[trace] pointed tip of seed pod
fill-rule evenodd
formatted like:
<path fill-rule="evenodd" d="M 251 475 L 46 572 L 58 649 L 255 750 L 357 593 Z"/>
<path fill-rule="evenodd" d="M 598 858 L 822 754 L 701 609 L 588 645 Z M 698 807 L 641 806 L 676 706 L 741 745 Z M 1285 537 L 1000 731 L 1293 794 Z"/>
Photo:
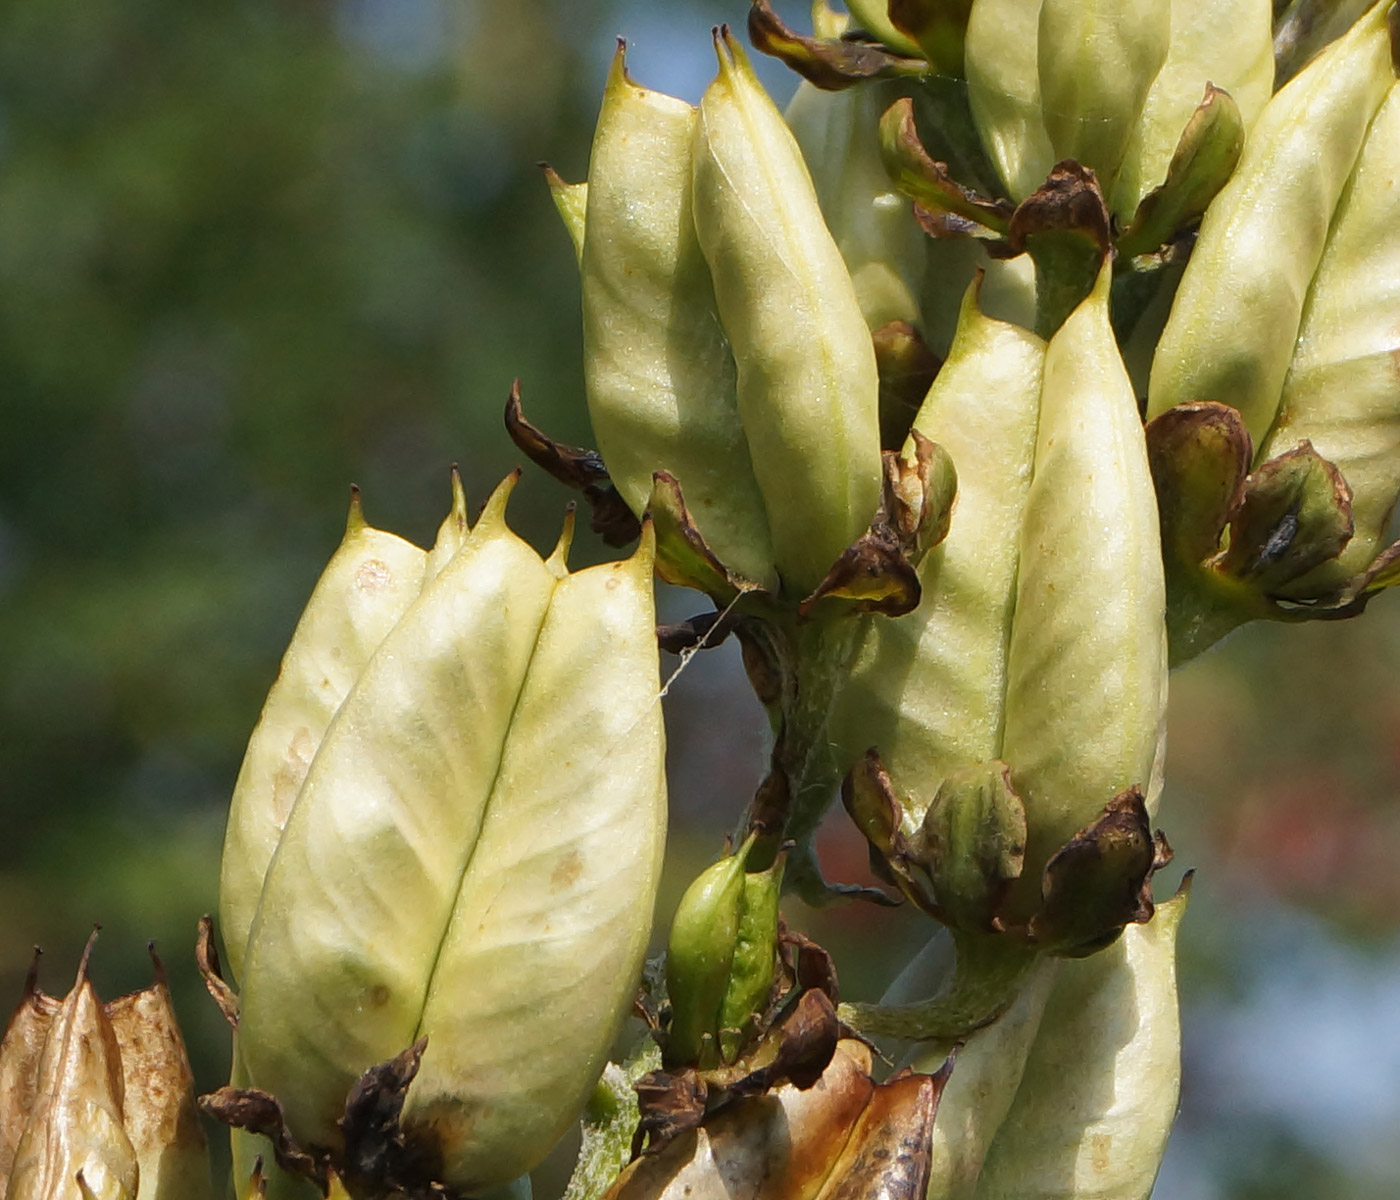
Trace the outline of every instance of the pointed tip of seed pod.
<path fill-rule="evenodd" d="M 516 467 L 499 483 L 487 501 L 479 517 L 478 525 L 492 525 L 505 526 L 505 515 L 510 496 L 522 476 L 522 468 Z"/>
<path fill-rule="evenodd" d="M 656 546 L 656 535 L 652 517 L 648 512 L 642 519 L 638 545 L 630 560 L 649 576 L 653 570 Z"/>
<path fill-rule="evenodd" d="M 41 946 L 35 945 L 33 949 L 33 955 L 23 983 L 22 1002 L 35 994 L 38 989 L 38 977 L 40 961 L 43 953 Z"/>
<path fill-rule="evenodd" d="M 625 38 L 620 36 L 616 38 L 617 45 L 610 66 L 605 85 L 605 92 L 611 91 L 615 88 L 625 86 L 632 83 L 627 71 L 626 63 L 627 43 Z"/>
<path fill-rule="evenodd" d="M 88 938 L 81 956 L 76 975 L 74 987 L 77 988 L 82 986 L 86 979 L 90 959 L 102 926 L 98 923 L 94 923 L 92 930 Z"/>
<path fill-rule="evenodd" d="M 712 27 L 712 35 L 721 77 L 728 77 L 735 73 L 743 73 L 752 77 L 752 67 L 741 43 L 735 38 L 729 25 L 725 23 Z"/>
<path fill-rule="evenodd" d="M 568 557 L 576 529 L 576 503 L 571 501 L 567 504 L 560 534 L 554 550 L 546 561 L 546 565 L 559 580 L 565 578 L 569 574 Z"/>
<path fill-rule="evenodd" d="M 363 511 L 362 497 L 361 490 L 357 484 L 350 484 L 350 499 L 345 530 L 346 536 L 351 536 L 366 528 L 367 524 Z"/>
<path fill-rule="evenodd" d="M 458 464 L 453 462 L 450 469 L 450 476 L 451 502 L 450 515 L 464 532 L 469 529 L 469 523 L 466 496 Z"/>
<path fill-rule="evenodd" d="M 156 944 L 153 939 L 147 942 L 147 950 L 152 962 L 155 985 L 161 988 L 168 988 L 168 978 L 166 969 L 163 962 L 156 949 Z"/>

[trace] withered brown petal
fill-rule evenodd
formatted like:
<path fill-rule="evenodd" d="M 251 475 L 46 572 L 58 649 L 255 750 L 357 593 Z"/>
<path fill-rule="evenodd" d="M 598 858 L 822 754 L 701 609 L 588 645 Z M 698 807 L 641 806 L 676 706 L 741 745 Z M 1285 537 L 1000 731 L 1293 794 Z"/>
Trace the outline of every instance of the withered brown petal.
<path fill-rule="evenodd" d="M 198 1098 L 199 1108 L 214 1119 L 226 1125 L 262 1135 L 271 1141 L 277 1166 L 289 1174 L 311 1180 L 325 1193 L 327 1161 L 324 1154 L 311 1152 L 300 1146 L 287 1128 L 281 1105 L 274 1096 L 256 1089 L 242 1089 L 226 1086 Z"/>
<path fill-rule="evenodd" d="M 989 200 L 954 180 L 945 163 L 934 160 L 925 148 L 917 132 L 912 98 L 904 97 L 892 104 L 881 118 L 879 129 L 880 147 L 886 169 L 896 187 L 930 213 L 946 213 L 969 222 L 972 232 L 987 236 L 1003 236 L 1008 233 L 1014 209 L 1006 202 Z"/>
<path fill-rule="evenodd" d="M 1071 957 L 1090 953 L 1114 941 L 1127 923 L 1146 923 L 1154 913 L 1151 889 L 1151 875 L 1171 860 L 1171 851 L 1163 836 L 1153 834 L 1140 788 L 1130 787 L 1114 798 L 1097 818 L 1074 835 L 1046 864 L 1043 879 L 1043 906 L 1030 922 L 1030 935 L 1047 951 Z"/>
<path fill-rule="evenodd" d="M 768 0 L 753 0 L 748 19 L 748 31 L 753 45 L 762 52 L 778 58 L 817 87 L 829 91 L 842 90 L 866 80 L 921 74 L 928 69 L 924 60 L 901 57 L 878 45 L 842 39 L 820 39 L 799 34 L 780 19 Z"/>
<path fill-rule="evenodd" d="M 207 914 L 199 920 L 196 947 L 196 964 L 206 988 L 232 1029 L 237 1029 L 239 1018 L 239 998 L 223 977 L 221 964 L 213 933 L 213 918 Z"/>
<path fill-rule="evenodd" d="M 193 1077 L 181 1033 L 174 1013 L 163 965 L 151 946 L 156 981 L 150 987 L 115 1000 L 104 1006 L 119 1049 L 124 1083 L 124 1126 L 139 1161 L 142 1200 L 203 1200 L 211 1195 L 211 1176 L 206 1142 L 196 1108 Z"/>
<path fill-rule="evenodd" d="M 642 1153 L 644 1144 L 648 1155 L 658 1154 L 677 1137 L 698 1127 L 704 1117 L 709 1085 L 692 1069 L 688 1068 L 674 1073 L 659 1070 L 651 1071 L 639 1078 L 635 1084 L 640 1115 L 632 1146 L 633 1159 Z"/>
<path fill-rule="evenodd" d="M 872 336 L 879 378 L 880 429 L 882 450 L 897 451 L 903 447 L 919 409 L 942 364 L 915 327 L 907 321 L 895 320 L 873 331 Z"/>
<path fill-rule="evenodd" d="M 513 382 L 506 404 L 504 417 L 506 429 L 513 442 L 532 462 L 565 486 L 582 493 L 592 508 L 591 526 L 611 548 L 625 546 L 638 538 L 641 524 L 612 485 L 602 458 L 596 451 L 567 445 L 551 439 L 525 418 L 521 404 L 519 379 Z"/>

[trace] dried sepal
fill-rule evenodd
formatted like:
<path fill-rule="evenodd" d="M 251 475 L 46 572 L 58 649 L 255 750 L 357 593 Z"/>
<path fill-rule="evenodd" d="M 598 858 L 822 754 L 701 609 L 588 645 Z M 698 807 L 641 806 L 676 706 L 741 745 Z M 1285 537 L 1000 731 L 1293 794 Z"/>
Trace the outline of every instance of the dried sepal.
<path fill-rule="evenodd" d="M 1228 92 L 1208 84 L 1204 98 L 1185 126 L 1163 182 L 1145 195 L 1137 206 L 1130 224 L 1117 241 L 1118 254 L 1129 257 L 1154 251 L 1197 222 L 1233 172 L 1243 150 L 1245 127 L 1238 107 Z"/>
<path fill-rule="evenodd" d="M 656 571 L 659 578 L 674 585 L 688 587 L 704 592 L 719 605 L 726 605 L 741 593 L 762 591 L 759 585 L 741 575 L 720 560 L 697 526 L 685 499 L 680 482 L 673 474 L 663 470 L 653 475 L 653 487 L 647 510 L 655 530 L 656 544 Z"/>
<path fill-rule="evenodd" d="M 1075 834 L 1046 864 L 1042 880 L 1042 906 L 1029 923 L 1029 937 L 1046 951 L 1067 957 L 1083 957 L 1114 941 L 1129 923 L 1141 924 L 1151 920 L 1154 910 L 1151 887 L 1152 875 L 1171 861 L 1172 852 L 1160 830 L 1154 834 L 1141 791 L 1134 786 L 1113 799 L 1096 819 Z"/>

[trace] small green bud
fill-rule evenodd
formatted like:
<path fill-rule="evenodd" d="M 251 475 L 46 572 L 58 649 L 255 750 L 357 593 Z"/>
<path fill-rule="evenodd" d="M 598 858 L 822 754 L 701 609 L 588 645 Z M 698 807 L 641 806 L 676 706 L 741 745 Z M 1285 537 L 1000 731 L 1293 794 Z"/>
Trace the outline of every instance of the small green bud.
<path fill-rule="evenodd" d="M 1073 159 L 1094 171 L 1104 192 L 1109 194 L 1154 79 L 1167 59 L 1172 27 L 1172 7 L 1163 0 L 1041 0 L 1037 49 L 1040 103 L 1055 160 Z"/>
<path fill-rule="evenodd" d="M 620 46 L 610 72 L 592 148 L 585 238 L 581 261 L 586 386 L 592 427 L 613 483 L 636 515 L 646 511 L 656 470 L 667 470 L 680 482 L 688 506 L 703 537 L 722 562 L 747 579 L 771 588 L 776 583 L 767 519 L 740 417 L 734 361 L 717 313 L 714 292 L 692 220 L 691 171 L 697 112 L 691 105 L 631 82 Z"/>
<path fill-rule="evenodd" d="M 801 151 L 778 110 L 755 77 L 744 52 L 725 29 L 715 35 L 720 72 L 701 100 L 694 164 L 694 212 L 700 243 L 712 273 L 719 312 L 737 362 L 739 410 L 773 539 L 773 550 L 784 592 L 799 598 L 818 587 L 839 555 L 868 528 L 881 498 L 877 370 L 869 331 L 843 259 L 825 224 Z"/>
<path fill-rule="evenodd" d="M 785 856 L 781 854 L 763 871 L 744 871 L 742 904 L 727 987 L 720 1009 L 719 1038 L 722 1055 L 729 1062 L 735 1058 L 756 1027 L 755 1015 L 762 1015 L 766 1009 L 776 974 L 778 946 L 779 905 Z"/>
<path fill-rule="evenodd" d="M 1154 779 L 1164 724 L 1166 665 L 1163 571 L 1156 504 L 1137 404 L 1107 317 L 1111 266 L 1106 259 L 1093 293 L 1066 319 L 1046 350 L 1034 469 L 1022 527 L 1015 607 L 1009 646 L 1002 758 L 1012 766 L 1013 782 L 1027 809 L 1028 837 L 1025 872 L 1015 891 L 1024 912 L 1039 904 L 1040 871 L 1052 855 L 1121 790 L 1136 784 L 1147 790 Z"/>
<path fill-rule="evenodd" d="M 1347 35 L 1331 45 L 1267 104 L 1257 121 L 1233 178 L 1208 209 L 1152 364 L 1147 413 L 1152 418 L 1181 402 L 1214 401 L 1238 408 L 1257 447 L 1273 422 L 1293 353 L 1307 291 L 1322 256 L 1332 216 L 1361 147 L 1369 123 L 1394 79 L 1386 20 L 1387 0 L 1381 0 Z"/>
<path fill-rule="evenodd" d="M 1180 1074 L 1180 1038 L 1175 969 L 1175 939 L 1188 896 L 1185 889 L 1160 906 L 1150 924 L 1129 926 L 1113 946 L 1087 958 L 1061 964 L 1014 1101 L 993 1143 L 975 1194 L 978 1200 L 1059 1200 L 1068 1196 L 1110 1200 L 1148 1200 L 1177 1110 Z"/>
<path fill-rule="evenodd" d="M 1365 569 L 1382 546 L 1400 485 L 1400 189 L 1400 85 L 1392 85 L 1373 122 L 1332 224 L 1319 269 L 1312 282 L 1275 424 L 1261 450 L 1261 458 L 1270 459 L 1305 442 L 1339 469 L 1350 487 L 1354 535 L 1337 559 L 1280 589 L 1284 596 L 1304 598 L 1335 589 Z"/>
<path fill-rule="evenodd" d="M 744 905 L 745 881 L 744 862 L 750 842 L 737 853 L 730 854 L 707 867 L 686 889 L 673 919 L 667 946 L 666 977 L 671 1016 L 663 1062 L 666 1067 L 697 1063 L 711 1067 L 718 1062 L 717 1036 L 720 1028 L 720 1010 L 729 989 L 733 959 Z"/>
<path fill-rule="evenodd" d="M 970 107 L 981 138 L 997 168 L 1008 199 L 1018 202 L 1037 190 L 1056 161 L 1042 113 L 1041 87 L 1037 62 L 1038 33 L 1043 0 L 979 0 L 973 6 L 966 32 L 965 59 Z"/>
<path fill-rule="evenodd" d="M 1166 60 L 1151 85 L 1110 195 L 1114 212 L 1126 222 L 1145 196 L 1163 181 L 1186 141 L 1186 131 L 1207 88 L 1228 93 L 1236 108 L 1242 130 L 1249 131 L 1272 94 L 1274 78 L 1271 0 L 1170 0 L 1171 36 Z"/>
<path fill-rule="evenodd" d="M 220 923 L 233 977 L 242 979 L 246 944 L 267 870 L 301 785 L 332 720 L 375 650 L 420 591 L 427 559 L 419 547 L 364 523 L 358 493 L 354 495 L 343 541 L 326 566 L 297 625 L 244 756 L 232 798 L 220 869 Z"/>

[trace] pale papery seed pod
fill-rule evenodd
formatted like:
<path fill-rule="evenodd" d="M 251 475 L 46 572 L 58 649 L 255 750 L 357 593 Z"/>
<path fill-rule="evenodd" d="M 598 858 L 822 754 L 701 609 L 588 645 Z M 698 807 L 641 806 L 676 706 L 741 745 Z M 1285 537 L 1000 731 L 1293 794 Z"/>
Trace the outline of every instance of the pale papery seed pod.
<path fill-rule="evenodd" d="M 157 977 L 150 987 L 117 999 L 105 1005 L 120 1056 L 124 1084 L 123 1123 L 139 1164 L 138 1200 L 209 1200 L 213 1196 L 207 1146 L 195 1102 L 194 1082 L 183 1039 L 174 1012 L 163 966 L 151 951 Z"/>
<path fill-rule="evenodd" d="M 720 72 L 701 100 L 694 159 L 693 192 L 696 229 L 713 278 L 720 316 L 734 351 L 740 413 L 773 542 L 773 551 L 784 591 L 797 598 L 813 592 L 841 553 L 869 527 L 880 498 L 882 472 L 878 424 L 878 381 L 873 346 L 845 263 L 825 224 L 802 153 L 781 115 L 753 73 L 743 50 L 725 28 L 715 35 Z"/>
<path fill-rule="evenodd" d="M 975 1196 L 978 1200 L 1148 1200 L 1177 1110 L 1180 1079 L 1180 1032 L 1176 985 L 1175 937 L 1188 900 L 1186 889 L 1160 906 L 1146 925 L 1130 925 L 1111 947 L 1087 958 L 1063 963 L 1047 1004 L 1014 1102 L 989 1153 Z"/>
<path fill-rule="evenodd" d="M 1251 129 L 1273 92 L 1272 0 L 1170 0 L 1171 36 L 1166 60 L 1151 85 L 1129 142 L 1111 196 L 1113 209 L 1123 221 L 1130 219 L 1144 195 L 1163 181 L 1183 130 L 1210 84 L 1229 93 L 1238 108 L 1246 131 Z"/>
<path fill-rule="evenodd" d="M 233 976 L 241 980 L 248 937 L 268 867 L 307 771 L 331 721 L 378 645 L 420 592 L 427 557 L 419 547 L 366 524 L 356 494 L 342 543 L 326 566 L 299 621 L 249 743 L 234 790 L 225 837 L 220 880 L 220 926 Z"/>
<path fill-rule="evenodd" d="M 119 1047 L 111 1024 L 86 973 L 92 940 L 82 958 L 75 984 L 52 1017 L 36 1067 L 32 1106 L 15 1150 L 6 1193 L 7 1200 L 137 1200 L 139 1171 L 136 1153 L 123 1125 L 124 1079 Z"/>
<path fill-rule="evenodd" d="M 744 577 L 768 587 L 776 585 L 768 523 L 740 417 L 734 360 L 717 312 L 714 291 L 692 218 L 691 177 L 697 110 L 681 100 L 638 86 L 627 76 L 621 47 L 610 71 L 593 143 L 581 265 L 585 379 L 592 428 L 612 480 L 635 514 L 644 513 L 651 496 L 654 472 L 666 469 L 679 480 L 695 524 L 721 562 Z"/>
<path fill-rule="evenodd" d="M 38 950 L 26 978 L 23 994 L 11 1017 L 0 1045 L 0 1200 L 4 1198 L 14 1160 L 15 1152 L 36 1097 L 39 1063 L 49 1030 L 63 1003 L 37 987 Z"/>
<path fill-rule="evenodd" d="M 1154 357 L 1149 384 L 1147 417 L 1152 419 L 1181 402 L 1214 401 L 1237 408 L 1257 447 L 1273 422 L 1292 355 L 1308 288 L 1321 258 L 1334 210 L 1354 165 L 1370 121 L 1395 78 L 1387 22 L 1390 0 L 1381 0 L 1345 36 L 1329 46 L 1265 106 L 1252 131 L 1234 175 L 1208 209 Z"/>
<path fill-rule="evenodd" d="M 1313 279 L 1276 421 L 1259 454 L 1266 461 L 1309 440 L 1316 451 L 1339 468 L 1351 487 L 1354 534 L 1339 557 L 1284 588 L 1284 595 L 1306 597 L 1336 588 L 1367 567 L 1382 545 L 1400 486 L 1400 84 L 1395 84 L 1375 116 L 1351 178 L 1339 204 L 1317 274 Z"/>
<path fill-rule="evenodd" d="M 1139 785 L 1151 799 L 1163 740 L 1167 672 L 1164 580 L 1156 504 L 1137 404 L 1110 327 L 1108 309 L 1111 265 L 1106 259 L 1093 292 L 1075 309 L 1050 341 L 1045 356 L 1034 469 L 1022 527 L 1014 620 L 1011 628 L 1002 758 L 1011 765 L 1013 783 L 1026 805 L 1028 839 L 1024 873 L 1016 888 L 1021 905 L 1033 907 L 1039 899 L 1041 869 L 1052 854 L 1125 788 Z"/>
<path fill-rule="evenodd" d="M 1041 107 L 1055 160 L 1073 159 L 1095 171 L 1104 194 L 1109 194 L 1150 88 L 1167 57 L 1171 39 L 1172 7 L 1161 0 L 1041 0 L 1038 28 L 1037 63 Z"/>

